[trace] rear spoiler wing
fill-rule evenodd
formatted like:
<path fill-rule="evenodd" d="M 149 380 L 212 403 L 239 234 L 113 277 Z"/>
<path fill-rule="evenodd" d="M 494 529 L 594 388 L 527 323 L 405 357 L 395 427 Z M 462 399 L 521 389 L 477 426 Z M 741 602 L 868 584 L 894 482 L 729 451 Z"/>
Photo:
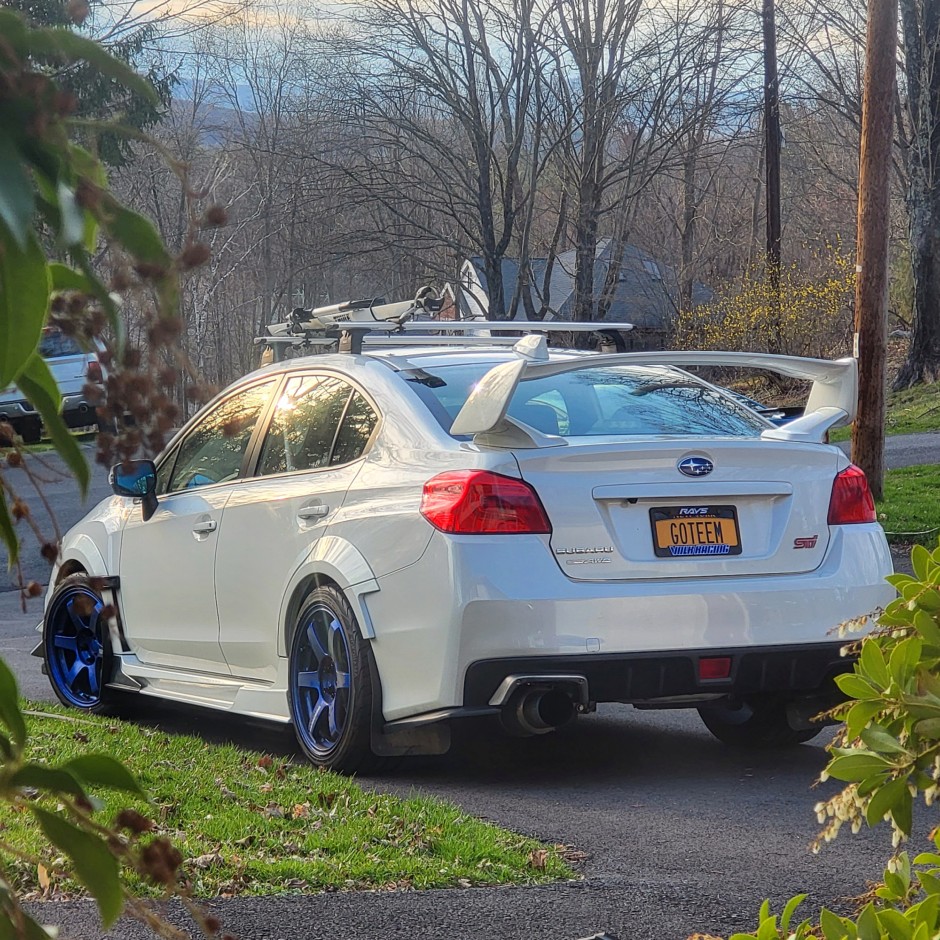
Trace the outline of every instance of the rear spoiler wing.
<path fill-rule="evenodd" d="M 549 361 L 533 357 L 526 349 L 518 349 L 519 358 L 492 368 L 477 384 L 453 422 L 450 430 L 453 435 L 472 435 L 479 443 L 494 446 L 532 447 L 557 446 L 565 441 L 531 429 L 506 414 L 519 382 L 586 368 L 627 365 L 662 365 L 683 368 L 693 366 L 731 367 L 766 370 L 788 377 L 811 381 L 812 386 L 803 416 L 780 428 L 767 429 L 761 436 L 770 440 L 823 442 L 829 429 L 838 424 L 849 422 L 855 418 L 858 390 L 857 361 L 853 358 L 830 360 L 741 352 L 701 351 L 661 351 L 580 356 Z"/>

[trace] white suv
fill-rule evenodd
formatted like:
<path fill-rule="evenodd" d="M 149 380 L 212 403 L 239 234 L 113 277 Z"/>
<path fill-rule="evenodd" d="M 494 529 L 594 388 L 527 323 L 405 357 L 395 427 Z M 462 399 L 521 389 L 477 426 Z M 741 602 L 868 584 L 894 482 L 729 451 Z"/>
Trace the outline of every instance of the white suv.
<path fill-rule="evenodd" d="M 46 328 L 40 341 L 39 352 L 46 361 L 62 395 L 62 416 L 68 426 L 74 428 L 97 424 L 95 404 L 88 401 L 83 389 L 87 383 L 100 384 L 103 380 L 102 368 L 96 352 L 83 350 L 76 340 L 53 328 Z M 39 442 L 42 432 L 42 424 L 40 416 L 16 386 L 12 385 L 0 391 L 0 420 L 8 421 L 27 444 Z"/>

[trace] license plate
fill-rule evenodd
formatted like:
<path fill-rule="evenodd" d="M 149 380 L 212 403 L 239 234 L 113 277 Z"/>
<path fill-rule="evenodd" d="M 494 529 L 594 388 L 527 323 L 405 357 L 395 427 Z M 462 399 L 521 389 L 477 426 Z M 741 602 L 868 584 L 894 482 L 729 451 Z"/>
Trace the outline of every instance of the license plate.
<path fill-rule="evenodd" d="M 709 506 L 650 508 L 654 550 L 657 557 L 723 556 L 742 554 L 735 506 Z"/>

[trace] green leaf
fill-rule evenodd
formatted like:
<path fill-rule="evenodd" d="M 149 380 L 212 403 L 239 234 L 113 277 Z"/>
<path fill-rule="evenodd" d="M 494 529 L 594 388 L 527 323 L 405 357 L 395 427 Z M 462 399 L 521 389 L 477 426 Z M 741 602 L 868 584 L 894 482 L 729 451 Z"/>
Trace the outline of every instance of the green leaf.
<path fill-rule="evenodd" d="M 823 931 L 826 940 L 845 940 L 846 937 L 855 937 L 855 930 L 851 927 L 851 923 L 839 917 L 824 907 L 820 912 L 820 926 Z"/>
<path fill-rule="evenodd" d="M 15 381 L 37 348 L 40 340 L 48 305 L 50 286 L 50 279 L 43 252 L 34 235 L 29 233 L 26 248 L 21 250 L 11 237 L 4 223 L 0 222 L 0 389 Z"/>
<path fill-rule="evenodd" d="M 0 216 L 21 252 L 27 249 L 28 235 L 32 229 L 35 209 L 35 201 L 33 187 L 27 173 L 24 158 L 14 143 L 9 133 L 4 133 L 0 138 Z"/>
<path fill-rule="evenodd" d="M 147 798 L 145 793 L 135 778 L 120 761 L 106 754 L 93 753 L 81 755 L 61 765 L 63 769 L 91 786 L 102 786 L 110 789 L 126 791 Z"/>
<path fill-rule="evenodd" d="M 881 689 L 886 689 L 890 682 L 890 677 L 885 659 L 877 642 L 872 639 L 868 638 L 863 641 L 859 662 L 860 671 L 876 686 Z"/>
<path fill-rule="evenodd" d="M 879 725 L 874 724 L 861 731 L 860 735 L 861 739 L 869 749 L 877 753 L 906 754 L 907 752 L 897 739 L 885 729 Z"/>
<path fill-rule="evenodd" d="M 895 573 L 885 577 L 885 581 L 886 581 L 899 590 L 908 584 L 913 583 L 916 580 L 909 575 L 901 573 Z"/>
<path fill-rule="evenodd" d="M 50 57 L 68 62 L 84 61 L 93 66 L 95 71 L 114 80 L 130 91 L 134 92 L 155 107 L 160 107 L 160 100 L 152 84 L 133 70 L 130 66 L 110 54 L 100 44 L 79 35 L 67 28 L 46 28 L 31 30 L 28 38 L 30 51 L 34 55 Z"/>
<path fill-rule="evenodd" d="M 913 927 L 902 914 L 891 908 L 886 908 L 878 912 L 878 918 L 881 926 L 887 933 L 890 940 L 911 940 L 913 933 Z"/>
<path fill-rule="evenodd" d="M 912 829 L 913 798 L 909 789 L 905 788 L 896 805 L 892 808 L 891 813 L 894 822 L 900 831 L 906 835 L 910 836 Z"/>
<path fill-rule="evenodd" d="M 134 258 L 169 270 L 172 264 L 172 260 L 152 222 L 143 216 L 127 208 L 112 197 L 105 200 L 104 224 L 111 236 L 123 246 Z"/>
<path fill-rule="evenodd" d="M 51 940 L 54 935 L 49 933 L 36 921 L 20 909 L 19 914 L 21 918 L 22 930 L 9 919 L 0 912 L 0 940 Z"/>
<path fill-rule="evenodd" d="M 18 751 L 22 749 L 27 739 L 27 731 L 25 721 L 19 706 L 18 697 L 18 690 L 16 680 L 12 672 L 5 662 L 0 657 L 0 721 L 10 730 L 13 741 L 17 746 Z"/>
<path fill-rule="evenodd" d="M 914 732 L 925 739 L 932 740 L 936 740 L 940 739 L 940 717 L 922 719 L 914 725 Z"/>
<path fill-rule="evenodd" d="M 881 702 L 861 701 L 855 703 L 849 710 L 846 716 L 846 724 L 849 740 L 857 738 L 861 731 L 882 708 Z"/>
<path fill-rule="evenodd" d="M 8 560 L 6 569 L 11 570 L 18 557 L 19 542 L 7 504 L 7 495 L 5 490 L 0 492 L 0 539 L 6 547 Z"/>
<path fill-rule="evenodd" d="M 860 700 L 871 700 L 880 698 L 879 693 L 867 680 L 853 673 L 848 673 L 839 675 L 835 679 L 836 683 L 842 692 L 852 698 Z"/>
<path fill-rule="evenodd" d="M 870 775 L 888 770 L 892 767 L 889 762 L 877 755 L 867 752 L 858 753 L 838 756 L 831 760 L 825 769 L 831 777 L 848 782 L 855 782 L 863 780 Z"/>
<path fill-rule="evenodd" d="M 84 274 L 67 265 L 57 262 L 53 262 L 48 265 L 51 277 L 51 286 L 53 291 L 76 291 L 93 296 L 96 290 Z"/>
<path fill-rule="evenodd" d="M 65 769 L 53 768 L 42 764 L 30 762 L 23 765 L 9 778 L 10 784 L 15 787 L 30 787 L 52 794 L 64 794 L 87 799 L 84 789 L 74 775 L 70 773 Z"/>
<path fill-rule="evenodd" d="M 104 928 L 109 929 L 120 914 L 123 907 L 123 896 L 119 876 L 118 862 L 101 839 L 82 830 L 66 820 L 35 805 L 31 805 L 30 810 L 36 818 L 46 837 L 71 860 L 76 878 L 85 886 L 96 900 Z"/>
<path fill-rule="evenodd" d="M 792 897 L 787 901 L 780 918 L 780 928 L 783 934 L 788 935 L 790 922 L 797 908 L 805 899 L 808 895 L 804 893 Z"/>
<path fill-rule="evenodd" d="M 940 647 L 940 627 L 932 616 L 923 610 L 918 610 L 914 612 L 913 621 L 914 627 L 924 640 L 930 645 L 936 647 Z M 938 604 L 940 604 L 940 595 L 937 595 L 938 599 Z"/>
<path fill-rule="evenodd" d="M 899 642 L 892 651 L 889 659 L 888 668 L 895 681 L 902 689 L 907 687 L 922 653 L 922 643 L 918 637 L 910 637 Z"/>
<path fill-rule="evenodd" d="M 866 819 L 869 826 L 873 827 L 882 820 L 886 813 L 890 811 L 899 803 L 902 793 L 907 791 L 907 782 L 905 778 L 900 778 L 891 781 L 877 791 L 872 797 L 866 810 Z"/>
<path fill-rule="evenodd" d="M 87 491 L 90 475 L 88 465 L 75 439 L 60 416 L 61 395 L 47 364 L 37 353 L 30 359 L 27 367 L 21 374 L 18 381 L 23 392 L 39 413 L 57 451 L 78 480 L 83 497 Z"/>
<path fill-rule="evenodd" d="M 916 543 L 911 550 L 911 562 L 914 573 L 917 579 L 922 582 L 928 579 L 930 564 L 930 554 L 924 546 Z"/>
<path fill-rule="evenodd" d="M 857 921 L 857 932 L 859 940 L 881 940 L 881 931 L 873 905 L 870 902 L 862 911 Z"/>
<path fill-rule="evenodd" d="M 779 934 L 777 928 L 777 917 L 768 915 L 761 918 L 761 922 L 757 932 L 757 940 L 778 940 Z"/>

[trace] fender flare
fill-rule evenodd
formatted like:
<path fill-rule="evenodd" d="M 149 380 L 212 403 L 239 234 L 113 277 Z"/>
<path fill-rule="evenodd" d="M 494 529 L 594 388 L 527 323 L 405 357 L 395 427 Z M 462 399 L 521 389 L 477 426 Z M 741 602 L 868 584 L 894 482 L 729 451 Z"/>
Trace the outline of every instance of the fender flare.
<path fill-rule="evenodd" d="M 370 565 L 360 551 L 351 543 L 340 537 L 325 535 L 316 541 L 302 563 L 291 577 L 285 589 L 279 612 L 278 656 L 288 656 L 288 634 L 302 593 L 301 589 L 312 584 L 320 577 L 334 582 L 344 593 L 357 616 L 363 639 L 373 639 L 375 634 L 371 618 L 364 600 L 364 595 L 377 592 L 380 588 Z"/>

